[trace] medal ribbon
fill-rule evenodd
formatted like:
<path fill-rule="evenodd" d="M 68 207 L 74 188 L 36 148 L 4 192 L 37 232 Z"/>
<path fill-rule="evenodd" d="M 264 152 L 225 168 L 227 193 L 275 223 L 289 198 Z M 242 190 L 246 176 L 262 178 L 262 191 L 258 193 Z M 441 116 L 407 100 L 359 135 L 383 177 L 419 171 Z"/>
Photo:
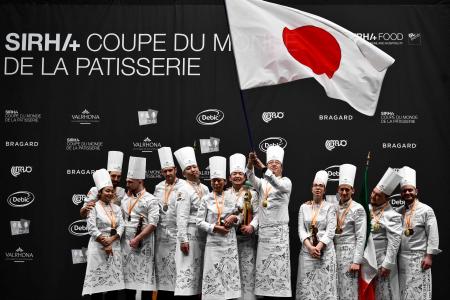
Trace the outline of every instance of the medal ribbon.
<path fill-rule="evenodd" d="M 170 188 L 167 194 L 167 185 L 168 187 L 167 183 L 165 186 L 164 195 L 164 199 L 163 201 L 164 205 L 168 205 L 168 200 L 170 196 L 171 192 L 172 192 L 174 187 L 177 182 L 177 179 L 171 186 L 170 184 Z"/>
<path fill-rule="evenodd" d="M 322 199 L 322 201 L 319 208 L 316 211 L 314 208 L 314 201 L 312 201 L 311 205 L 312 215 L 311 226 L 315 226 L 317 222 L 317 218 L 322 207 L 324 202 Z"/>
<path fill-rule="evenodd" d="M 187 181 L 194 189 L 197 194 L 201 200 L 202 196 L 203 198 L 203 192 L 201 186 L 198 187 L 191 182 L 189 181 Z"/>
<path fill-rule="evenodd" d="M 215 203 L 217 210 L 218 216 L 217 225 L 220 225 L 221 214 L 223 210 L 224 202 L 224 196 L 222 193 L 221 199 L 222 201 L 220 202 L 221 206 L 219 206 L 219 201 L 216 199 L 220 197 L 218 197 L 217 197 L 215 192 L 213 192 Z"/>
<path fill-rule="evenodd" d="M 384 211 L 384 210 L 387 206 L 388 202 L 386 202 L 381 208 L 379 213 L 377 214 L 374 213 L 374 209 L 372 206 L 371 215 L 372 219 L 374 220 L 376 224 L 379 224 L 379 221 L 383 215 Z"/>
<path fill-rule="evenodd" d="M 106 210 L 102 201 L 100 201 L 100 203 L 105 213 L 110 220 L 111 222 L 111 228 L 114 229 L 116 228 L 116 220 L 114 212 L 112 207 L 110 203 L 109 204 L 110 210 L 111 208 L 111 213 L 110 213 Z"/>
<path fill-rule="evenodd" d="M 145 189 L 144 189 L 139 196 L 139 197 L 136 198 L 136 197 L 131 196 L 132 199 L 135 199 L 134 203 L 130 206 L 130 203 L 128 203 L 128 214 L 130 219 L 131 217 L 131 213 L 133 209 L 137 203 L 144 195 L 146 191 Z"/>
<path fill-rule="evenodd" d="M 352 205 L 352 201 L 350 198 L 350 202 L 348 206 L 342 214 L 341 216 L 337 215 L 337 228 L 342 229 L 342 226 L 345 220 L 346 216 L 348 213 Z"/>
<path fill-rule="evenodd" d="M 405 221 L 405 229 L 412 229 L 411 222 L 411 218 L 413 217 L 416 206 L 417 201 L 415 200 L 414 199 L 414 203 L 410 210 L 409 214 L 406 214 L 406 207 L 403 208 L 402 213 L 403 216 Z"/>
<path fill-rule="evenodd" d="M 240 198 L 243 191 L 244 190 L 243 187 L 240 188 L 238 192 L 235 192 L 234 188 L 232 186 L 232 190 L 235 197 L 236 203 L 238 202 L 239 198 Z"/>
<path fill-rule="evenodd" d="M 266 201 L 268 205 L 268 196 L 272 188 L 272 187 L 268 182 L 266 188 L 264 191 L 264 201 L 262 202 Z"/>

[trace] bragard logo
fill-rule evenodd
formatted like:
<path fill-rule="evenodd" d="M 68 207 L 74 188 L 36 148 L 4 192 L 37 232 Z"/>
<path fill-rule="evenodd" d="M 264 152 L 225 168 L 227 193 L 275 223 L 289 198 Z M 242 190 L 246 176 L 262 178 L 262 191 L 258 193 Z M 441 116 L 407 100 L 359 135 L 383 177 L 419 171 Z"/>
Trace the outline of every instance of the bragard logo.
<path fill-rule="evenodd" d="M 224 114 L 221 110 L 215 109 L 207 109 L 197 114 L 196 119 L 199 124 L 204 125 L 212 125 L 216 124 L 220 122 L 224 119 Z"/>
<path fill-rule="evenodd" d="M 12 251 L 8 252 L 5 252 L 5 260 L 8 261 L 21 262 L 32 261 L 34 258 L 34 254 L 31 252 L 24 251 L 20 246 L 13 252 Z"/>
<path fill-rule="evenodd" d="M 32 171 L 32 166 L 12 166 L 11 169 L 11 175 L 17 178 L 20 174 L 27 173 L 31 173 Z"/>
<path fill-rule="evenodd" d="M 5 141 L 5 146 L 8 147 L 37 147 L 39 146 L 39 142 L 35 141 Z"/>
<path fill-rule="evenodd" d="M 35 197 L 33 193 L 26 191 L 19 191 L 10 195 L 7 199 L 8 204 L 13 207 L 25 207 L 31 204 L 35 199 Z"/>
<path fill-rule="evenodd" d="M 281 137 L 268 137 L 260 142 L 259 144 L 259 148 L 261 151 L 266 152 L 268 147 L 277 145 L 284 149 L 286 148 L 287 144 L 287 140 Z"/>
<path fill-rule="evenodd" d="M 333 165 L 328 167 L 324 170 L 328 173 L 328 181 L 339 181 L 339 171 L 340 165 Z"/>
<path fill-rule="evenodd" d="M 348 115 L 336 114 L 334 115 L 322 114 L 318 116 L 318 119 L 321 121 L 349 121 L 353 120 L 353 115 Z"/>
<path fill-rule="evenodd" d="M 78 205 L 84 202 L 87 197 L 85 194 L 73 194 L 72 198 L 72 202 L 76 205 Z"/>
<path fill-rule="evenodd" d="M 262 120 L 267 123 L 268 123 L 274 119 L 283 119 L 285 115 L 285 113 L 283 112 L 263 112 L 262 116 Z"/>
<path fill-rule="evenodd" d="M 66 172 L 67 175 L 92 175 L 95 171 L 96 170 L 82 169 L 67 169 Z"/>
<path fill-rule="evenodd" d="M 334 150 L 337 147 L 346 147 L 348 143 L 347 144 L 347 140 L 326 140 L 325 143 L 325 148 L 330 151 Z"/>
<path fill-rule="evenodd" d="M 72 117 L 72 121 L 70 122 L 77 123 L 83 125 L 89 125 L 93 123 L 99 123 L 100 121 L 100 116 L 97 114 L 92 114 L 86 109 L 85 109 L 80 113 L 82 114 L 74 114 L 70 117 Z"/>
<path fill-rule="evenodd" d="M 77 220 L 70 224 L 68 228 L 69 233 L 75 236 L 82 236 L 90 234 L 88 232 L 88 230 L 86 220 Z"/>
<path fill-rule="evenodd" d="M 382 148 L 385 149 L 415 149 L 417 148 L 417 144 L 416 143 L 406 142 L 396 142 L 394 143 L 382 143 Z"/>

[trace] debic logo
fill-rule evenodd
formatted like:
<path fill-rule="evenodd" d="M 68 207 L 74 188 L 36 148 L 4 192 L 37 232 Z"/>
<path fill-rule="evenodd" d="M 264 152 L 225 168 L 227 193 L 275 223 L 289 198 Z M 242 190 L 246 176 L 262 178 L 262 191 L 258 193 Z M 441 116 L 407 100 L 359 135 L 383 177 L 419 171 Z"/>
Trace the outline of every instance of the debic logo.
<path fill-rule="evenodd" d="M 287 141 L 284 138 L 280 137 L 270 137 L 261 141 L 259 145 L 259 149 L 264 152 L 266 152 L 268 147 L 277 145 L 284 149 L 287 145 Z"/>
<path fill-rule="evenodd" d="M 30 205 L 35 199 L 35 197 L 33 193 L 26 191 L 19 191 L 10 195 L 7 199 L 8 204 L 13 207 L 24 207 Z"/>
<path fill-rule="evenodd" d="M 339 171 L 340 165 L 333 165 L 328 167 L 324 170 L 328 173 L 328 181 L 338 181 L 339 179 Z"/>
<path fill-rule="evenodd" d="M 199 124 L 204 125 L 212 125 L 216 124 L 220 122 L 224 119 L 224 114 L 221 110 L 215 109 L 207 109 L 197 114 L 196 119 Z"/>
<path fill-rule="evenodd" d="M 68 229 L 69 233 L 75 236 L 83 236 L 88 234 L 88 232 L 86 220 L 77 220 L 69 225 Z"/>

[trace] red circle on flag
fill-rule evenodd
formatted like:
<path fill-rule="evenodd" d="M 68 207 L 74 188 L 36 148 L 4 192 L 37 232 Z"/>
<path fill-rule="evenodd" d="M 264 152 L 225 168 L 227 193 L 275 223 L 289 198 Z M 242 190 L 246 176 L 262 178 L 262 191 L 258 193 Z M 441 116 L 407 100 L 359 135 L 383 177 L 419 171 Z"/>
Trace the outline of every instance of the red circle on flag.
<path fill-rule="evenodd" d="M 337 41 L 332 34 L 325 30 L 316 26 L 308 25 L 291 30 L 286 27 L 283 30 L 283 41 L 285 46 L 292 57 L 300 63 L 309 67 L 316 75 L 325 74 L 331 79 L 336 71 L 339 67 L 341 59 L 341 49 Z"/>

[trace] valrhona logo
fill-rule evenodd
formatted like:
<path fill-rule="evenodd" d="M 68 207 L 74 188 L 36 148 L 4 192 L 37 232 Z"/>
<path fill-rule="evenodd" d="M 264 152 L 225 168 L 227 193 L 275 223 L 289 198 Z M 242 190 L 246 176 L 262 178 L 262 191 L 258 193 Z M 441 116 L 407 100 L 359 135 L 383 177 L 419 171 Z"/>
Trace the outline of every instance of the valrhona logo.
<path fill-rule="evenodd" d="M 216 124 L 220 122 L 224 119 L 224 114 L 221 110 L 215 109 L 207 109 L 197 114 L 196 119 L 199 124 L 204 125 L 212 125 Z"/>
<path fill-rule="evenodd" d="M 35 198 L 34 194 L 30 192 L 26 191 L 18 191 L 8 196 L 7 201 L 10 206 L 15 207 L 25 207 L 29 205 L 34 202 Z"/>
<path fill-rule="evenodd" d="M 31 261 L 34 259 L 34 255 L 32 252 L 24 251 L 20 246 L 14 251 L 5 252 L 5 259 L 6 261 L 21 262 Z"/>
<path fill-rule="evenodd" d="M 328 167 L 324 170 L 328 173 L 328 181 L 338 181 L 339 179 L 339 171 L 340 165 L 333 165 Z"/>
<path fill-rule="evenodd" d="M 150 152 L 157 151 L 157 149 L 161 148 L 161 143 L 156 141 L 151 140 L 149 137 L 147 137 L 140 142 L 133 142 L 133 151 L 138 151 L 144 153 Z"/>
<path fill-rule="evenodd" d="M 71 118 L 72 118 L 71 122 L 76 123 L 83 125 L 89 125 L 93 123 L 99 123 L 100 121 L 100 116 L 97 114 L 93 114 L 86 109 L 85 109 L 79 114 L 72 114 Z"/>
<path fill-rule="evenodd" d="M 75 236 L 81 236 L 88 235 L 88 230 L 86 220 L 78 220 L 71 223 L 68 228 L 69 233 Z"/>
<path fill-rule="evenodd" d="M 268 147 L 277 145 L 284 149 L 287 145 L 287 140 L 281 137 L 268 137 L 260 142 L 259 147 L 260 150 L 264 152 L 266 152 Z"/>
<path fill-rule="evenodd" d="M 12 166 L 10 170 L 12 176 L 16 177 L 16 178 L 20 175 L 26 173 L 31 173 L 33 169 L 32 166 Z"/>

